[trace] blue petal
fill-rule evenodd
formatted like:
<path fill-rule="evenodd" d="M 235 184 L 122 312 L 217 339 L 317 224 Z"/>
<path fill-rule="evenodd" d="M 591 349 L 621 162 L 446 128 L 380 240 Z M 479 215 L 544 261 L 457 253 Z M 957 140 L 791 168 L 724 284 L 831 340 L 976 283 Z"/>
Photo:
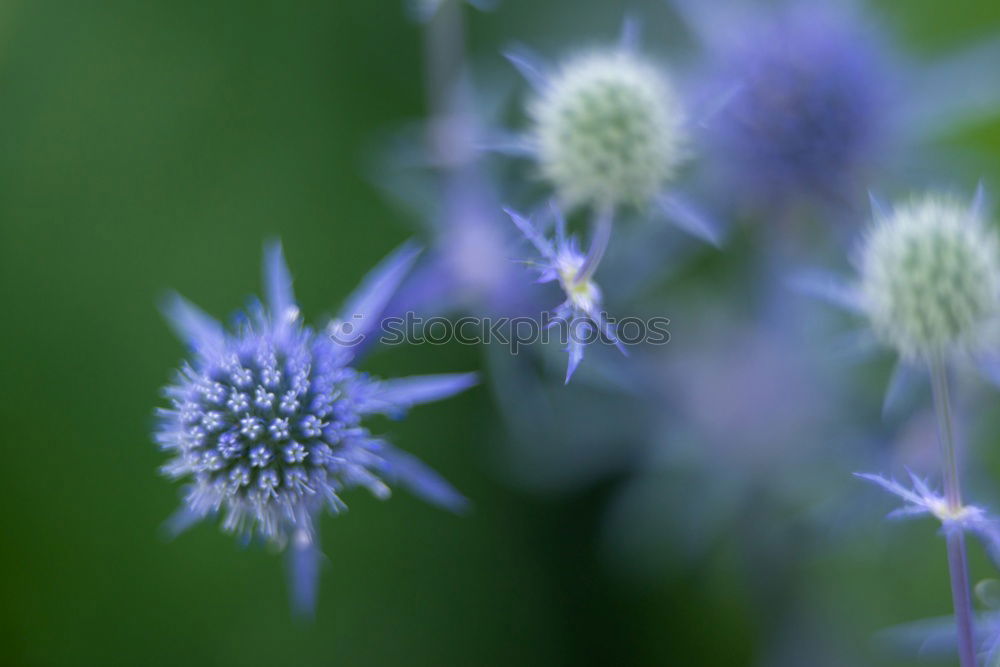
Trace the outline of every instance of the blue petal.
<path fill-rule="evenodd" d="M 211 354 L 219 352 L 223 349 L 225 340 L 225 331 L 221 324 L 215 319 L 175 292 L 170 292 L 161 302 L 161 310 L 171 327 L 179 337 L 197 351 L 204 354 Z"/>
<path fill-rule="evenodd" d="M 640 46 L 642 25 L 638 18 L 632 13 L 627 13 L 624 18 L 621 29 L 619 43 L 621 49 L 630 52 L 634 52 L 638 50 Z"/>
<path fill-rule="evenodd" d="M 868 473 L 854 473 L 854 476 L 878 485 L 888 492 L 901 498 L 914 506 L 926 509 L 926 499 L 895 481 L 886 478 L 881 475 Z"/>
<path fill-rule="evenodd" d="M 520 73 L 536 91 L 543 91 L 548 85 L 548 78 L 541 60 L 537 55 L 525 47 L 521 46 L 514 46 L 504 51 L 503 55 Z"/>
<path fill-rule="evenodd" d="M 290 593 L 292 609 L 296 613 L 310 618 L 314 616 L 317 600 L 319 572 L 321 553 L 316 544 L 317 535 L 310 536 L 305 530 L 300 528 L 294 533 L 288 557 Z"/>
<path fill-rule="evenodd" d="M 869 196 L 869 201 L 873 217 L 873 219 L 877 222 L 885 220 L 889 217 L 887 208 L 873 191 L 869 190 L 868 194 Z"/>
<path fill-rule="evenodd" d="M 974 217 L 981 217 L 985 215 L 987 211 L 988 205 L 984 182 L 980 180 L 977 185 L 976 189 L 970 209 Z"/>
<path fill-rule="evenodd" d="M 173 539 L 177 537 L 204 517 L 190 510 L 185 504 L 176 510 L 164 523 L 162 527 L 162 532 L 167 539 Z"/>
<path fill-rule="evenodd" d="M 271 241 L 266 244 L 264 252 L 263 270 L 264 282 L 267 305 L 274 319 L 284 321 L 288 313 L 296 309 L 296 305 L 292 285 L 292 278 L 287 266 L 280 241 Z"/>
<path fill-rule="evenodd" d="M 717 117 L 729 108 L 731 104 L 737 101 L 739 96 L 747 91 L 746 81 L 739 81 L 722 86 L 717 85 L 711 88 L 695 103 L 692 114 L 696 125 L 702 128 L 710 128 Z"/>
<path fill-rule="evenodd" d="M 544 257 L 550 259 L 554 257 L 555 253 L 551 244 L 535 227 L 531 221 L 525 218 L 515 211 L 508 208 L 504 208 L 504 212 L 508 215 L 521 232 Z"/>
<path fill-rule="evenodd" d="M 449 312 L 457 298 L 455 281 L 446 260 L 440 252 L 417 263 L 405 282 L 391 299 L 383 315 L 385 317 L 399 316 L 411 311 L 431 315 Z"/>
<path fill-rule="evenodd" d="M 716 247 L 720 247 L 722 235 L 717 224 L 705 217 L 703 213 L 677 195 L 661 196 L 657 202 L 661 210 L 668 219 L 679 228 L 687 233 Z"/>
<path fill-rule="evenodd" d="M 494 130 L 482 139 L 476 141 L 473 146 L 480 150 L 516 158 L 524 158 L 536 156 L 536 148 L 529 138 L 521 134 Z"/>
<path fill-rule="evenodd" d="M 584 347 L 583 343 L 574 342 L 570 342 L 567 348 L 569 355 L 566 374 L 564 384 L 568 384 L 580 363 L 583 357 Z"/>
<path fill-rule="evenodd" d="M 591 324 L 584 319 L 580 318 L 570 322 L 569 341 L 566 349 L 569 355 L 566 374 L 564 384 L 568 384 L 580 363 L 583 358 L 585 343 L 581 342 L 588 339 L 588 333 L 583 329 L 590 330 Z M 578 333 L 573 331 L 579 329 Z"/>
<path fill-rule="evenodd" d="M 408 409 L 415 405 L 441 400 L 466 390 L 478 383 L 477 373 L 456 373 L 416 376 L 382 381 L 373 395 L 358 408 L 362 414 L 381 413 L 389 413 Z"/>
<path fill-rule="evenodd" d="M 789 286 L 798 293 L 817 298 L 855 314 L 864 314 L 863 302 L 859 291 L 855 288 L 846 284 L 836 276 L 822 271 L 814 270 L 796 272 L 788 281 Z"/>
<path fill-rule="evenodd" d="M 467 511 L 470 502 L 437 473 L 417 458 L 407 453 L 384 444 L 380 453 L 386 463 L 384 474 L 392 480 L 401 484 L 416 496 L 429 503 L 457 513 Z"/>
<path fill-rule="evenodd" d="M 405 243 L 387 257 L 363 279 L 360 285 L 349 298 L 341 314 L 342 321 L 353 325 L 352 336 L 361 337 L 376 328 L 378 319 L 385 309 L 386 305 L 410 270 L 421 249 L 413 243 Z"/>
<path fill-rule="evenodd" d="M 596 309 L 592 309 L 586 313 L 602 336 L 615 345 L 618 350 L 625 356 L 629 356 L 628 352 L 617 336 L 615 328 L 607 318 L 604 313 Z"/>

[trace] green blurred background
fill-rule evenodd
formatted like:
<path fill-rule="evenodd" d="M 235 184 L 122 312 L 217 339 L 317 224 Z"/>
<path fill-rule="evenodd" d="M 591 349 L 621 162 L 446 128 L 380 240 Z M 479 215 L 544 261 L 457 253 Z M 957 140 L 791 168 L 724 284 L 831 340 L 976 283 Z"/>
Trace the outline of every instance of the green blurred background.
<path fill-rule="evenodd" d="M 241 0 L 0 1 L 0 255 L 3 463 L 0 473 L 0 665 L 316 665 L 755 664 L 758 635 L 766 620 L 749 602 L 736 544 L 720 543 L 706 563 L 641 584 L 612 570 L 599 554 L 599 516 L 607 487 L 566 498 L 541 498 L 514 490 L 490 470 L 491 453 L 502 433 L 487 389 L 415 411 L 406 422 L 379 424 L 398 444 L 432 464 L 476 503 L 471 516 L 452 517 L 401 493 L 385 504 L 354 492 L 349 514 L 321 521 L 326 556 L 316 621 L 300 622 L 289 614 L 283 558 L 264 549 L 242 549 L 211 525 L 200 525 L 174 542 L 163 539 L 158 528 L 177 505 L 178 487 L 157 476 L 163 458 L 148 435 L 160 389 L 184 352 L 156 312 L 157 297 L 174 287 L 216 315 L 230 314 L 258 290 L 261 241 L 274 235 L 283 239 L 307 320 L 332 311 L 366 271 L 413 230 L 364 175 L 373 145 L 388 131 L 423 114 L 419 33 L 396 0 L 257 2 Z M 925 525 L 872 533 L 868 546 L 844 549 L 793 572 L 796 594 L 830 620 L 831 632 L 860 645 L 885 625 L 944 612 L 943 555 Z M 514 39 L 533 44 L 614 36 L 623 7 L 615 2 L 507 0 L 497 13 L 470 15 L 472 49 L 483 64 L 500 69 L 499 47 Z M 883 0 L 879 5 L 901 42 L 917 52 L 933 54 L 1000 30 L 1000 8 L 978 0 Z M 367 367 L 388 375 L 478 368 L 482 359 L 475 348 L 395 349 L 377 354 Z M 1000 128 L 993 124 L 953 138 L 956 145 L 988 145 L 1000 157 Z M 662 3 L 637 3 L 655 31 L 671 20 Z M 1000 188 L 1000 168 L 986 180 Z M 862 648 L 875 665 L 882 654 Z"/>

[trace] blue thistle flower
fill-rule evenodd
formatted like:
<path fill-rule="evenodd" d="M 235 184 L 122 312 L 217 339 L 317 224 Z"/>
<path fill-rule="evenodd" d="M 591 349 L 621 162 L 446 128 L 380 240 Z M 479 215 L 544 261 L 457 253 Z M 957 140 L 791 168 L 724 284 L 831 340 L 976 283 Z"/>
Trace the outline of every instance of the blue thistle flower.
<path fill-rule="evenodd" d="M 893 381 L 908 382 L 909 371 L 929 360 L 962 361 L 973 360 L 978 370 L 990 380 L 995 361 L 994 346 L 1000 321 L 1000 241 L 987 221 L 985 192 L 981 182 L 969 206 L 950 196 L 926 194 L 888 209 L 871 197 L 873 222 L 856 254 L 859 276 L 852 283 L 818 272 L 798 275 L 794 287 L 868 320 L 872 327 L 865 334 L 874 342 L 893 347 L 900 355 L 899 369 Z"/>
<path fill-rule="evenodd" d="M 556 222 L 556 234 L 554 243 L 541 234 L 531 221 L 511 209 L 504 209 L 517 227 L 538 252 L 541 257 L 537 260 L 525 260 L 524 263 L 536 269 L 538 273 L 537 283 L 558 282 L 566 299 L 553 312 L 554 319 L 550 326 L 565 324 L 567 328 L 567 351 L 569 355 L 565 383 L 568 383 L 583 357 L 585 346 L 591 341 L 604 340 L 612 342 L 623 354 L 627 353 L 601 309 L 602 297 L 600 289 L 592 279 L 592 271 L 597 265 L 581 252 L 577 239 L 573 236 L 567 236 L 565 220 L 559 209 L 553 206 L 553 211 Z"/>
<path fill-rule="evenodd" d="M 706 146 L 725 189 L 738 201 L 771 208 L 807 197 L 838 201 L 850 195 L 878 155 L 890 118 L 888 60 L 876 33 L 860 23 L 856 14 L 830 2 L 786 2 L 770 12 L 731 12 L 722 16 L 699 3 L 674 0 L 692 21 L 711 57 L 704 80 L 712 95 L 724 101 L 707 122 Z"/>
<path fill-rule="evenodd" d="M 444 171 L 428 169 L 434 164 L 422 153 L 414 155 L 413 140 L 404 143 L 401 139 L 380 159 L 373 170 L 377 175 L 375 182 L 392 198 L 405 207 L 407 214 L 418 216 L 432 238 L 429 249 L 414 268 L 412 275 L 390 302 L 387 312 L 394 314 L 410 311 L 436 314 L 455 311 L 501 313 L 518 313 L 534 306 L 535 296 L 526 276 L 509 262 L 514 233 L 504 221 L 495 189 L 478 164 L 461 164 Z"/>
<path fill-rule="evenodd" d="M 249 538 L 257 536 L 282 548 L 293 538 L 293 596 L 300 610 L 311 610 L 317 565 L 315 518 L 324 507 L 335 513 L 347 508 L 340 494 L 355 487 L 364 487 L 381 500 L 390 496 L 390 482 L 399 482 L 426 500 L 455 511 L 467 501 L 428 467 L 370 432 L 363 424 L 364 417 L 375 414 L 397 416 L 413 405 L 445 398 L 475 384 L 474 374 L 451 374 L 380 380 L 354 369 L 356 346 L 373 330 L 386 302 L 408 272 L 418 252 L 407 245 L 386 259 L 365 281 L 347 305 L 342 322 L 323 332 L 303 325 L 279 243 L 266 247 L 264 265 L 265 304 L 253 303 L 234 331 L 226 331 L 221 324 L 178 295 L 170 296 L 163 311 L 177 333 L 191 348 L 192 356 L 164 391 L 170 407 L 158 409 L 154 440 L 173 457 L 162 469 L 167 478 L 186 480 L 182 509 L 171 521 L 176 532 L 198 520 L 221 515 L 223 530 Z"/>
<path fill-rule="evenodd" d="M 507 136 L 492 148 L 502 152 L 534 160 L 541 174 L 554 189 L 560 201 L 566 208 L 590 208 L 600 212 L 632 207 L 651 217 L 659 217 L 701 240 L 718 247 L 723 237 L 718 225 L 670 187 L 687 155 L 689 124 L 677 89 L 665 72 L 639 53 L 639 23 L 626 19 L 618 45 L 572 57 L 553 69 L 527 49 L 517 46 L 504 54 L 535 91 L 527 108 L 533 126 L 522 135 Z"/>
<path fill-rule="evenodd" d="M 970 208 L 950 198 L 924 196 L 887 213 L 872 199 L 876 223 L 861 248 L 859 284 L 847 288 L 829 284 L 819 293 L 867 317 L 877 337 L 901 353 L 900 365 L 927 364 L 939 429 L 945 497 L 934 495 L 921 481 L 914 478 L 915 492 L 878 476 L 861 475 L 908 501 L 903 514 L 932 514 L 942 521 L 947 542 L 949 573 L 959 638 L 958 650 L 963 667 L 976 665 L 974 619 L 970 600 L 964 534 L 966 530 L 985 538 L 990 549 L 996 549 L 996 523 L 979 508 L 963 504 L 949 387 L 948 364 L 958 359 L 987 353 L 995 337 L 1000 307 L 1000 259 L 996 234 L 984 224 L 983 190 L 981 185 Z"/>

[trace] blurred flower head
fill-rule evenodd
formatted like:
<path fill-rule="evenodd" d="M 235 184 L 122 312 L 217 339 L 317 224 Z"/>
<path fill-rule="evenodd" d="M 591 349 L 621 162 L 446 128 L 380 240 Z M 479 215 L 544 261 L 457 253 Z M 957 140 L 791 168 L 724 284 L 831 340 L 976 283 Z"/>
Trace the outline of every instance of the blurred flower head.
<path fill-rule="evenodd" d="M 503 216 L 496 179 L 481 161 L 481 145 L 486 139 L 480 117 L 493 115 L 491 111 L 477 111 L 478 96 L 469 80 L 463 79 L 457 83 L 447 98 L 447 114 L 441 118 L 392 132 L 383 146 L 376 150 L 370 168 L 372 181 L 409 216 L 415 217 L 430 237 L 430 248 L 388 307 L 392 314 L 407 311 L 438 313 L 455 311 L 516 313 L 534 306 L 535 295 L 523 272 L 510 263 L 511 248 L 516 236 Z"/>
<path fill-rule="evenodd" d="M 772 205 L 808 197 L 842 198 L 863 176 L 862 170 L 876 157 L 883 133 L 888 127 L 888 90 L 890 82 L 885 57 L 876 35 L 860 21 L 857 12 L 835 3 L 792 0 L 771 11 L 714 13 L 711 22 L 702 20 L 706 45 L 712 52 L 707 83 L 723 101 L 720 110 L 708 120 L 707 146 L 720 179 L 733 197 L 753 205 Z"/>
<path fill-rule="evenodd" d="M 619 208 L 634 207 L 646 218 L 659 218 L 714 246 L 722 243 L 721 226 L 669 186 L 688 155 L 689 127 L 679 91 L 664 71 L 638 52 L 639 24 L 625 19 L 618 46 L 584 52 L 553 69 L 526 48 L 511 48 L 504 54 L 533 88 L 534 94 L 528 104 L 531 128 L 523 134 L 498 133 L 496 140 L 487 144 L 494 151 L 533 160 L 546 181 L 553 187 L 562 206 L 571 209 L 582 207 L 617 214 Z"/>
<path fill-rule="evenodd" d="M 363 418 L 374 413 L 397 415 L 414 404 L 440 399 L 471 386 L 476 378 L 468 374 L 425 376 L 383 382 L 353 369 L 354 344 L 363 340 L 391 293 L 406 274 L 416 253 L 408 247 L 387 259 L 348 303 L 351 340 L 347 340 L 348 325 L 339 325 L 328 334 L 303 326 L 280 245 L 267 248 L 264 268 L 267 305 L 257 303 L 232 333 L 178 295 L 167 303 L 165 313 L 179 335 L 190 345 L 193 355 L 164 392 L 171 406 L 159 410 L 155 441 L 174 457 L 162 469 L 168 477 L 187 480 L 181 523 L 185 523 L 221 513 L 223 529 L 250 537 L 256 534 L 282 547 L 292 535 L 299 546 L 313 543 L 313 518 L 323 506 L 336 513 L 345 508 L 339 494 L 353 487 L 365 487 L 380 499 L 390 496 L 387 481 L 400 481 L 427 499 L 454 509 L 462 506 L 463 498 L 429 469 L 375 435 L 362 425 Z"/>
<path fill-rule="evenodd" d="M 569 60 L 538 94 L 529 107 L 534 122 L 533 139 L 542 173 L 555 187 L 562 201 L 568 206 L 589 205 L 599 208 L 629 204 L 646 205 L 673 175 L 683 156 L 682 115 L 677 97 L 670 83 L 655 67 L 628 50 L 618 49 L 586 54 Z"/>
<path fill-rule="evenodd" d="M 643 361 L 653 380 L 647 399 L 655 405 L 658 418 L 645 435 L 647 450 L 633 462 L 633 468 L 608 509 L 605 548 L 619 567 L 631 575 L 655 576 L 678 564 L 695 562 L 742 516 L 753 513 L 775 515 L 793 506 L 798 513 L 833 494 L 830 471 L 840 467 L 842 451 L 834 454 L 816 433 L 829 434 L 842 423 L 835 399 L 842 388 L 824 374 L 824 368 L 799 332 L 793 332 L 798 311 L 772 310 L 763 318 L 747 321 L 728 313 L 701 312 L 697 327 L 692 323 L 684 354 L 669 354 Z M 757 535 L 761 546 L 771 538 Z"/>
<path fill-rule="evenodd" d="M 411 205 L 433 235 L 432 247 L 415 268 L 413 274 L 393 298 L 388 309 L 393 315 L 409 311 L 428 313 L 452 312 L 458 310 L 467 312 L 516 313 L 534 308 L 535 291 L 523 271 L 511 264 L 510 259 L 515 235 L 505 220 L 489 180 L 472 167 L 460 171 L 443 175 L 429 183 L 420 183 L 418 192 L 441 191 L 440 201 L 433 206 L 419 201 Z"/>
<path fill-rule="evenodd" d="M 987 335 L 1000 314 L 1000 247 L 995 233 L 984 224 L 978 209 L 951 198 L 927 195 L 902 203 L 887 217 L 876 213 L 876 224 L 866 238 L 860 257 L 860 299 L 877 335 L 907 359 L 925 359 L 959 350 L 976 351 L 987 343 Z"/>

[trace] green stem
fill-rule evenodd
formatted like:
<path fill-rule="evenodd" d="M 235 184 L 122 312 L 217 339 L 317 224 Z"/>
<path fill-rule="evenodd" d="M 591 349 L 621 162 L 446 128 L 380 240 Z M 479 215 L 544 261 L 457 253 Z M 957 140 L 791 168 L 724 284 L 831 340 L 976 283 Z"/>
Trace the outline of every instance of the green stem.
<path fill-rule="evenodd" d="M 950 579 L 957 626 L 960 663 L 962 667 L 977 667 L 974 638 L 973 619 L 964 533 L 961 528 L 945 525 Z M 957 513 L 963 508 L 958 468 L 947 368 L 942 358 L 936 357 L 930 361 L 930 369 L 935 409 L 937 417 L 943 465 L 945 496 L 949 512 Z"/>
<path fill-rule="evenodd" d="M 454 148 L 449 136 L 450 125 L 457 123 L 456 97 L 465 63 L 465 29 L 462 8 L 458 0 L 444 0 L 429 21 L 424 31 L 424 56 L 425 88 L 430 121 L 429 125 L 431 148 L 434 159 L 450 161 Z"/>

